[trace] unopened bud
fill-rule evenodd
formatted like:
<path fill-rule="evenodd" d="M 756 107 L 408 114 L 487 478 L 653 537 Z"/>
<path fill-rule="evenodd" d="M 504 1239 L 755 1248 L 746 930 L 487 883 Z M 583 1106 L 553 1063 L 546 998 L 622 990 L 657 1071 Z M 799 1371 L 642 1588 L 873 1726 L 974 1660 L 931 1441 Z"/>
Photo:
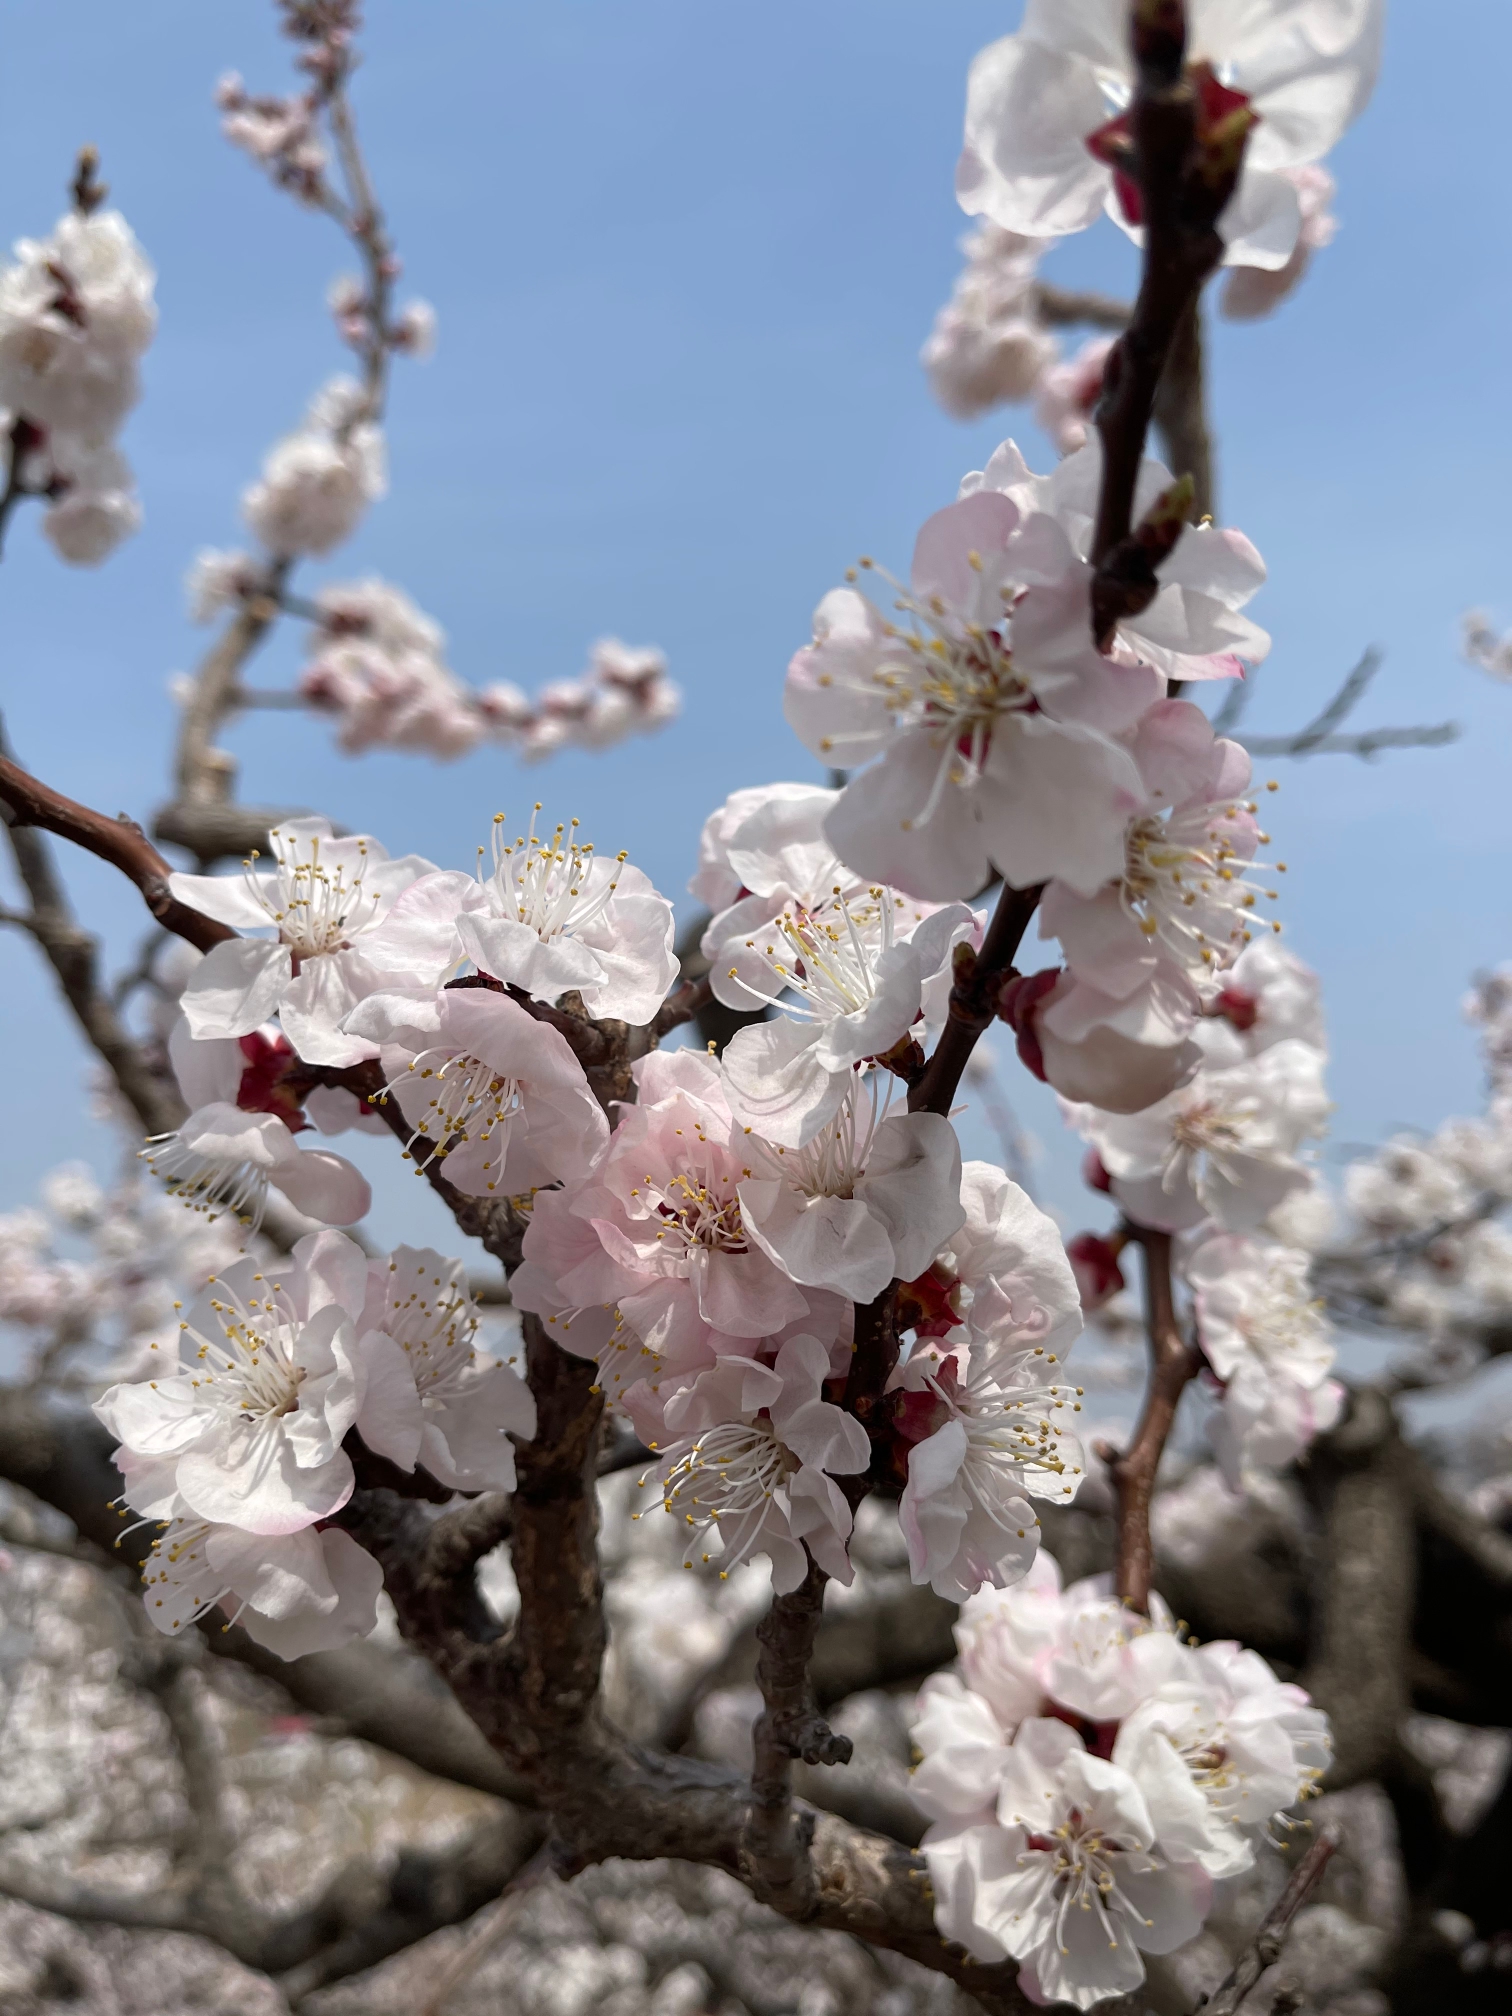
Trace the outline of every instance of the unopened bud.
<path fill-rule="evenodd" d="M 1090 1314 L 1106 1304 L 1126 1286 L 1119 1262 L 1119 1246 L 1102 1235 L 1087 1232 L 1077 1235 L 1066 1243 L 1066 1251 L 1077 1285 L 1084 1313 Z"/>
<path fill-rule="evenodd" d="M 1111 1178 L 1096 1149 L 1089 1149 L 1083 1159 L 1081 1172 L 1084 1182 L 1095 1191 L 1106 1194 L 1111 1192 Z"/>
<path fill-rule="evenodd" d="M 1034 1021 L 1039 1007 L 1061 978 L 1061 968 L 1050 968 L 1028 976 L 1013 974 L 1000 989 L 997 1002 L 997 1014 L 1014 1032 L 1019 1059 L 1031 1074 L 1042 1081 L 1046 1079 L 1044 1060 Z"/>

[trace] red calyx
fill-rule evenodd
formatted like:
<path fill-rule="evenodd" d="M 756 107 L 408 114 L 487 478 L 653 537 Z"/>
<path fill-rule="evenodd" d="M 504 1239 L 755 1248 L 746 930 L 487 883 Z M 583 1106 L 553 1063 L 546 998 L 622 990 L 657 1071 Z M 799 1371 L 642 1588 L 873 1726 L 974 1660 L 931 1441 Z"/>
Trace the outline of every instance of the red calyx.
<path fill-rule="evenodd" d="M 1135 174 L 1136 159 L 1129 114 L 1123 111 L 1086 137 L 1084 144 L 1092 155 L 1112 170 L 1116 194 L 1125 219 L 1132 226 L 1137 227 L 1143 223 L 1143 195 Z"/>
<path fill-rule="evenodd" d="M 899 1285 L 897 1310 L 900 1330 L 913 1330 L 917 1337 L 943 1337 L 961 1321 L 951 1299 L 957 1282 L 942 1275 L 933 1264 L 919 1278 Z"/>
<path fill-rule="evenodd" d="M 1095 1233 L 1085 1232 L 1068 1241 L 1065 1249 L 1072 1266 L 1084 1311 L 1090 1313 L 1103 1306 L 1126 1286 L 1119 1262 L 1118 1251 L 1108 1239 Z"/>
<path fill-rule="evenodd" d="M 1112 171 L 1116 195 L 1126 223 L 1137 228 L 1144 222 L 1143 194 L 1138 178 L 1138 160 L 1129 111 L 1121 112 L 1086 136 L 1084 143 L 1090 153 Z M 1195 138 L 1200 152 L 1216 138 L 1219 129 L 1237 113 L 1246 111 L 1245 132 L 1259 122 L 1248 95 L 1223 84 L 1205 61 L 1188 64 L 1185 71 L 1196 92 Z"/>
<path fill-rule="evenodd" d="M 997 1015 L 1014 1031 L 1018 1055 L 1025 1068 L 1043 1082 L 1046 1078 L 1041 1047 L 1035 1027 L 1035 1018 L 1041 1002 L 1053 989 L 1061 977 L 1061 968 L 1050 968 L 1028 976 L 1013 974 L 1000 989 L 997 1004 Z"/>
<path fill-rule="evenodd" d="M 288 1080 L 291 1069 L 297 1066 L 298 1060 L 287 1038 L 279 1035 L 270 1039 L 257 1030 L 239 1038 L 239 1048 L 247 1061 L 238 1086 L 236 1104 L 242 1111 L 271 1114 L 283 1121 L 291 1132 L 306 1131 L 310 1124 L 303 1114 L 300 1094 Z"/>
<path fill-rule="evenodd" d="M 1119 1727 L 1118 1720 L 1095 1722 L 1079 1715 L 1074 1711 L 1054 1702 L 1046 1702 L 1043 1712 L 1047 1718 L 1060 1720 L 1079 1734 L 1088 1752 L 1105 1760 L 1110 1759 Z"/>
<path fill-rule="evenodd" d="M 1258 1016 L 1259 1003 L 1257 997 L 1232 982 L 1223 988 L 1214 1005 L 1214 1012 L 1226 1019 L 1240 1033 L 1248 1032 L 1254 1026 Z"/>

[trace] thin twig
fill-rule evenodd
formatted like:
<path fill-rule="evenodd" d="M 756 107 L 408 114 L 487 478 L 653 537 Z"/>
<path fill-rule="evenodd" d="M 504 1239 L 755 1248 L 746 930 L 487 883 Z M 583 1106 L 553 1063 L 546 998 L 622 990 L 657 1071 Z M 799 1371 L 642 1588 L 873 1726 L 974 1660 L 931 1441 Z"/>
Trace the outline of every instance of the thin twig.
<path fill-rule="evenodd" d="M 1350 755 L 1368 762 L 1387 749 L 1443 746 L 1458 739 L 1463 731 L 1455 722 L 1409 728 L 1385 728 L 1353 735 L 1329 735 L 1310 742 L 1299 750 L 1293 737 L 1247 736 L 1238 738 L 1252 755 L 1271 757 L 1288 757 L 1321 754 Z"/>
<path fill-rule="evenodd" d="M 1141 1615 L 1148 1611 L 1154 1564 L 1150 1511 L 1159 1464 L 1185 1388 L 1200 1367 L 1200 1353 L 1183 1338 L 1175 1313 L 1171 1234 L 1137 1226 L 1125 1226 L 1126 1237 L 1141 1244 L 1144 1257 L 1145 1316 L 1151 1365 L 1143 1409 L 1130 1446 L 1121 1454 L 1107 1442 L 1096 1445 L 1096 1452 L 1109 1468 L 1117 1500 L 1117 1561 L 1115 1586 L 1118 1597 Z"/>
<path fill-rule="evenodd" d="M 204 864 L 244 850 L 239 829 L 224 820 L 234 789 L 236 762 L 214 744 L 226 718 L 249 703 L 241 683 L 243 669 L 284 610 L 293 559 L 270 555 L 228 625 L 197 667 L 180 725 L 174 768 L 174 799 L 157 813 L 152 826 L 160 838 L 189 846 Z M 360 345 L 363 368 L 363 398 L 345 426 L 378 421 L 383 413 L 392 347 L 391 302 L 397 266 L 359 143 L 346 90 L 353 63 L 349 54 L 332 68 L 321 97 L 348 192 L 344 200 L 322 180 L 316 201 L 350 238 L 365 266 L 366 330 Z M 254 704 L 274 704 L 265 695 Z"/>
<path fill-rule="evenodd" d="M 813 1910 L 816 1885 L 810 1854 L 814 1827 L 813 1814 L 794 1808 L 792 1797 L 792 1764 L 796 1758 L 813 1765 L 850 1762 L 851 1740 L 834 1733 L 818 1712 L 808 1668 L 822 1612 L 826 1574 L 810 1559 L 804 1581 L 795 1590 L 774 1596 L 769 1613 L 757 1630 L 759 1649 L 756 1679 L 765 1706 L 754 1724 L 750 1807 L 741 1839 L 741 1861 L 756 1896 L 800 1921 Z"/>
<path fill-rule="evenodd" d="M 1090 558 L 1100 574 L 1118 581 L 1120 549 L 1131 536 L 1134 496 L 1149 426 L 1172 349 L 1186 322 L 1190 342 L 1197 343 L 1196 325 L 1189 320 L 1202 287 L 1223 256 L 1217 221 L 1237 185 L 1250 122 L 1236 114 L 1210 128 L 1204 127 L 1196 87 L 1185 66 L 1185 23 L 1179 9 L 1135 8 L 1132 26 L 1138 80 L 1130 109 L 1123 169 L 1137 181 L 1142 199 L 1146 237 L 1140 287 L 1130 322 L 1109 355 L 1095 420 L 1103 448 L 1103 476 Z M 1110 635 L 1118 614 L 1117 599 L 1094 591 L 1099 643 Z"/>
<path fill-rule="evenodd" d="M 1084 325 L 1118 333 L 1128 326 L 1132 311 L 1130 304 L 1096 292 L 1068 290 L 1047 282 L 1037 281 L 1031 291 L 1032 310 L 1040 321 L 1051 327 Z"/>
<path fill-rule="evenodd" d="M 964 1071 L 976 1043 L 995 1018 L 998 995 L 1013 969 L 1013 960 L 1042 893 L 1038 886 L 1023 891 L 1004 885 L 980 951 L 973 958 L 967 948 L 957 948 L 956 978 L 951 990 L 945 1027 L 924 1071 L 910 1088 L 907 1109 L 949 1115 Z"/>
<path fill-rule="evenodd" d="M 187 906 L 173 896 L 167 882 L 172 868 L 136 824 L 123 816 L 111 819 L 62 795 L 23 770 L 8 754 L 0 754 L 0 805 L 4 805 L 14 840 L 18 829 L 41 828 L 73 842 L 119 869 L 138 887 L 150 912 L 162 926 L 204 952 L 237 935 L 231 928 Z"/>
<path fill-rule="evenodd" d="M 1332 1827 L 1323 1829 L 1293 1873 L 1282 1895 L 1266 1914 L 1240 1960 L 1214 1994 L 1197 2005 L 1198 2016 L 1234 2016 L 1265 1970 L 1277 1962 L 1293 1919 L 1317 1883 L 1340 1844 L 1341 1835 Z"/>
<path fill-rule="evenodd" d="M 497 1946 L 517 1918 L 520 1900 L 553 1874 L 548 1846 L 541 1848 L 506 1885 L 494 1909 L 481 1926 L 477 1927 L 443 1969 L 435 1987 L 418 2012 L 418 2016 L 442 2016 L 453 1995 L 476 1971 L 491 1950 Z"/>
<path fill-rule="evenodd" d="M 1237 735 L 1252 756 L 1300 758 L 1316 754 L 1346 754 L 1369 761 L 1385 749 L 1441 746 L 1458 738 L 1462 731 L 1456 723 L 1445 723 L 1342 734 L 1336 732 L 1362 700 L 1380 668 L 1384 655 L 1379 647 L 1369 646 L 1318 715 L 1302 729 L 1288 735 Z M 1251 696 L 1254 675 L 1233 684 L 1213 722 L 1216 733 L 1233 735 Z"/>

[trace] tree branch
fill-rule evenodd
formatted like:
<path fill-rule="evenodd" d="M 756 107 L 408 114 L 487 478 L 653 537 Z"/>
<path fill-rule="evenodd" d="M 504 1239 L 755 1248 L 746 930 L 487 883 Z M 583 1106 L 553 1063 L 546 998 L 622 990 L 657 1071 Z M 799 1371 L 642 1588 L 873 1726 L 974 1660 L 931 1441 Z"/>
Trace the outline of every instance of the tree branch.
<path fill-rule="evenodd" d="M 1330 1716 L 1335 1748 L 1327 1783 L 1336 1788 L 1381 1775 L 1394 1755 L 1411 1702 L 1409 1666 L 1416 1579 L 1414 1500 L 1395 1414 L 1384 1396 L 1365 1386 L 1352 1392 L 1346 1418 L 1311 1444 L 1304 1473 L 1321 1515 L 1311 1632 L 1311 1656 L 1303 1684 Z"/>
<path fill-rule="evenodd" d="M 84 1037 L 108 1067 L 122 1095 L 150 1135 L 172 1131 L 185 1115 L 176 1087 L 155 1073 L 109 998 L 100 973 L 99 944 L 76 920 L 47 842 L 32 823 L 17 817 L 6 787 L 12 783 L 23 804 L 30 804 L 32 791 L 42 791 L 6 754 L 0 754 L 0 795 L 11 852 L 32 907 L 25 924 L 47 958 Z M 82 812 L 64 799 L 59 804 Z M 6 747 L 0 730 L 0 753 Z"/>
<path fill-rule="evenodd" d="M 521 1609 L 512 1632 L 483 1644 L 469 1632 L 465 1591 L 438 1589 L 423 1574 L 427 1521 L 418 1507 L 385 1493 L 358 1493 L 339 1517 L 380 1561 L 406 1638 L 430 1659 L 505 1761 L 526 1778 L 553 1820 L 555 1865 L 565 1873 L 613 1855 L 641 1859 L 665 1856 L 718 1866 L 742 1876 L 741 1846 L 751 1802 L 750 1787 L 722 1769 L 634 1744 L 606 1720 L 599 1692 L 605 1633 L 596 1540 L 595 1472 L 603 1403 L 593 1366 L 559 1351 L 532 1316 L 525 1323 L 528 1377 L 537 1400 L 539 1424 L 536 1441 L 519 1449 L 512 1550 Z M 926 1867 L 918 1854 L 824 1813 L 813 1817 L 813 1902 L 802 1922 L 846 1931 L 947 1974 L 999 2016 L 1028 2016 L 1012 1963 L 983 1967 L 943 1941 L 935 1925 Z"/>
<path fill-rule="evenodd" d="M 1175 477 L 1190 476 L 1194 488 L 1190 517 L 1198 522 L 1216 511 L 1212 447 L 1207 415 L 1201 297 L 1195 294 L 1178 322 L 1157 388 L 1152 417 L 1163 438 L 1170 468 Z"/>
<path fill-rule="evenodd" d="M 121 871 L 137 886 L 147 907 L 159 924 L 204 952 L 237 935 L 231 928 L 179 902 L 167 886 L 171 867 L 133 821 L 123 816 L 113 820 L 61 795 L 23 770 L 8 753 L 0 754 L 0 796 L 13 836 L 27 828 L 42 828 L 75 843 Z"/>
<path fill-rule="evenodd" d="M 1201 442 L 1200 407 L 1193 409 L 1189 389 L 1200 384 L 1200 338 L 1194 314 L 1201 287 L 1223 257 L 1217 221 L 1237 185 L 1251 117 L 1239 111 L 1209 127 L 1201 116 L 1197 87 L 1185 67 L 1185 22 L 1183 9 L 1135 7 L 1131 21 L 1138 75 L 1119 164 L 1139 184 L 1146 237 L 1140 287 L 1131 319 L 1108 357 L 1095 423 L 1103 446 L 1103 476 L 1090 557 L 1097 572 L 1117 589 L 1119 549 L 1131 534 L 1135 490 L 1151 418 L 1174 345 L 1183 339 L 1197 368 L 1177 371 L 1174 405 L 1182 410 L 1178 438 L 1195 454 Z M 1105 642 L 1118 618 L 1117 600 L 1094 587 L 1098 641 Z"/>
<path fill-rule="evenodd" d="M 945 1027 L 927 1066 L 908 1091 L 908 1110 L 949 1115 L 965 1067 L 979 1039 L 995 1018 L 1002 985 L 1013 974 L 1013 960 L 1042 893 L 1040 886 L 1018 891 L 1004 884 L 980 951 L 973 956 L 969 947 L 958 947 Z"/>
<path fill-rule="evenodd" d="M 834 1734 L 819 1713 L 808 1672 L 822 1611 L 826 1575 L 810 1558 L 805 1578 L 796 1590 L 774 1596 L 770 1610 L 756 1632 L 760 1650 L 755 1677 L 765 1705 L 754 1726 L 750 1806 L 740 1844 L 743 1872 L 755 1895 L 797 1921 L 809 1917 L 815 1905 L 815 1878 L 810 1856 L 814 1816 L 795 1811 L 792 1798 L 792 1765 L 795 1758 L 812 1765 L 848 1763 L 854 1748 L 848 1738 Z"/>
<path fill-rule="evenodd" d="M 1198 2004 L 1199 2016 L 1235 2016 L 1267 1968 L 1277 1963 L 1293 1919 L 1320 1879 L 1340 1843 L 1340 1834 L 1330 1827 L 1321 1832 L 1294 1871 L 1282 1895 L 1263 1918 L 1243 1956 L 1212 1996 Z"/>
<path fill-rule="evenodd" d="M 1132 312 L 1130 304 L 1096 292 L 1067 290 L 1051 283 L 1036 281 L 1031 290 L 1032 312 L 1039 320 L 1050 327 L 1085 325 L 1116 333 L 1122 332 L 1128 325 Z"/>
<path fill-rule="evenodd" d="M 1149 1517 L 1159 1465 L 1185 1388 L 1200 1367 L 1200 1354 L 1182 1336 L 1174 1308 L 1171 1234 L 1126 1225 L 1128 1239 L 1139 1242 L 1143 1248 L 1145 1314 L 1151 1369 L 1142 1412 L 1129 1448 L 1122 1455 L 1108 1443 L 1098 1443 L 1096 1452 L 1108 1467 L 1116 1495 L 1118 1541 L 1115 1586 L 1119 1598 L 1141 1614 L 1147 1612 L 1155 1563 Z"/>

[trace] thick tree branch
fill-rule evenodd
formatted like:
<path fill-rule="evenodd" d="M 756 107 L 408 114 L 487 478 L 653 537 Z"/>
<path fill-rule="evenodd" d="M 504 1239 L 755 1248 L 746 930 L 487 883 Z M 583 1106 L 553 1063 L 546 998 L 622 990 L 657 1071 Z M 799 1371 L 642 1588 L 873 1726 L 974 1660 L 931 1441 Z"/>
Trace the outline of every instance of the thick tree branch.
<path fill-rule="evenodd" d="M 596 1468 L 602 1408 L 594 1366 L 559 1351 L 532 1316 L 526 1320 L 527 1370 L 540 1414 L 537 1438 L 519 1450 L 512 1551 L 521 1609 L 512 1632 L 484 1643 L 470 1632 L 466 1591 L 438 1586 L 424 1573 L 429 1524 L 420 1508 L 385 1493 L 358 1493 L 340 1518 L 381 1563 L 405 1636 L 431 1660 L 508 1765 L 526 1778 L 552 1819 L 557 1867 L 568 1872 L 604 1857 L 669 1857 L 712 1864 L 742 1876 L 741 1845 L 751 1801 L 750 1787 L 721 1769 L 633 1744 L 607 1721 L 599 1692 L 605 1632 L 596 1544 Z M 948 1974 L 999 2016 L 1027 2012 L 1011 1964 L 983 1967 L 944 1942 L 936 1929 L 924 1860 L 900 1845 L 822 1813 L 813 1818 L 813 1901 L 803 1922 L 850 1932 Z"/>
<path fill-rule="evenodd" d="M 1135 1610 L 1147 1613 L 1154 1569 L 1150 1513 L 1159 1466 L 1183 1392 L 1199 1368 L 1200 1356 L 1181 1334 L 1174 1307 L 1171 1234 L 1131 1225 L 1126 1233 L 1143 1248 L 1145 1317 L 1151 1364 L 1143 1408 L 1130 1445 L 1122 1454 L 1104 1442 L 1097 1445 L 1097 1453 L 1108 1467 L 1116 1495 L 1118 1539 L 1115 1585 L 1118 1596 Z"/>
<path fill-rule="evenodd" d="M 341 1649 L 284 1661 L 251 1640 L 240 1628 L 227 1629 L 217 1618 L 201 1626 L 207 1648 L 276 1682 L 299 1706 L 441 1778 L 497 1796 L 528 1802 L 533 1796 L 517 1775 L 509 1772 L 423 1660 L 362 1640 Z M 82 1539 L 128 1569 L 139 1569 L 152 1537 L 146 1529 L 123 1534 L 123 1518 L 111 1506 L 121 1487 L 109 1434 L 91 1415 L 66 1413 L 21 1390 L 0 1387 L 0 1479 L 23 1488 L 70 1520 Z M 39 1544 L 18 1533 L 18 1544 Z"/>
<path fill-rule="evenodd" d="M 1331 1717 L 1335 1755 L 1326 1783 L 1337 1788 L 1383 1774 L 1395 1754 L 1411 1701 L 1409 1669 L 1417 1558 L 1414 1530 L 1414 1501 L 1406 1454 L 1389 1400 L 1369 1387 L 1354 1390 L 1345 1420 L 1312 1444 L 1304 1473 L 1317 1502 L 1321 1522 L 1314 1587 L 1310 1661 L 1303 1684 Z"/>

